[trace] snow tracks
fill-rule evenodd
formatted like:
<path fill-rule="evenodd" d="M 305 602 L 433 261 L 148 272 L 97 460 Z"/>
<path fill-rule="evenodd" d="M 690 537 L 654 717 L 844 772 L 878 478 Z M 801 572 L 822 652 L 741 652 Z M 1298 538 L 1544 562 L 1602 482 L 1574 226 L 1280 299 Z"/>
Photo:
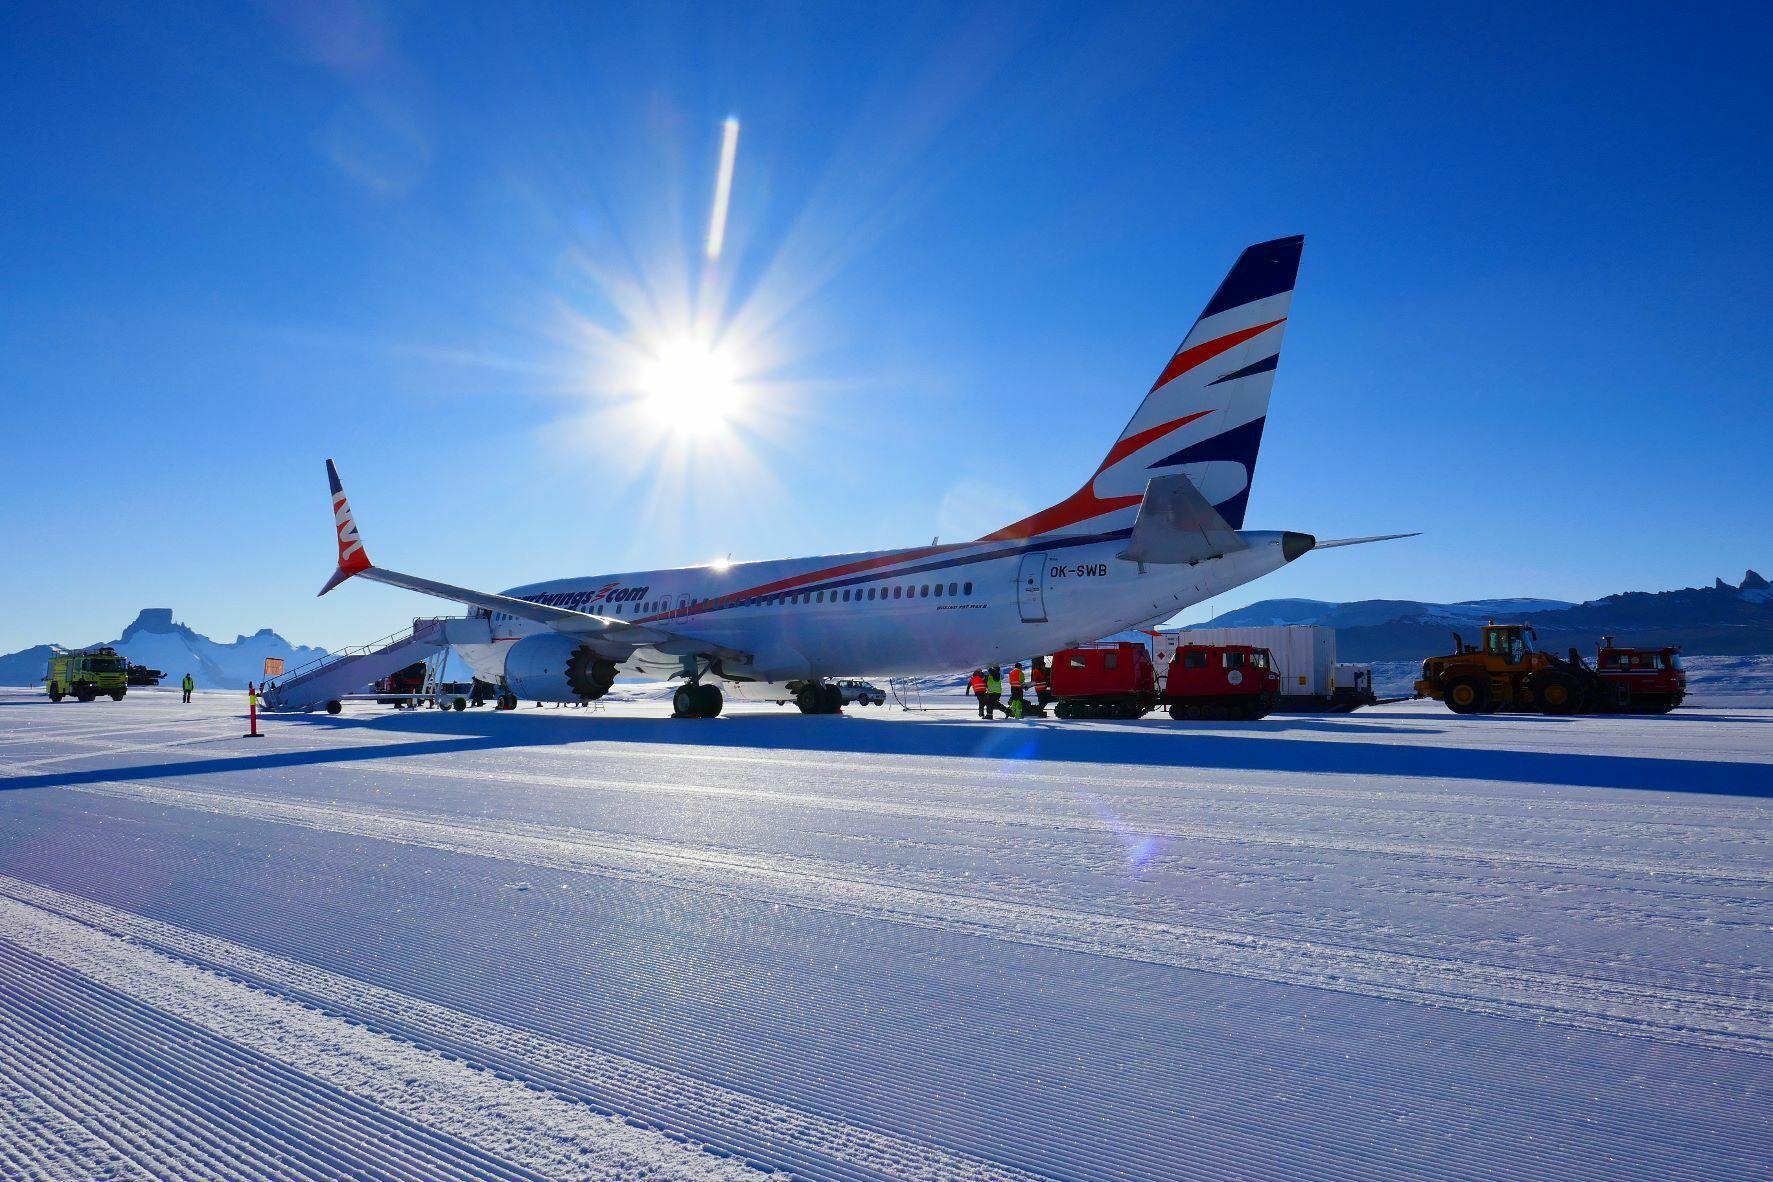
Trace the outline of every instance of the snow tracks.
<path fill-rule="evenodd" d="M 239 793 L 114 783 L 78 791 L 498 859 L 538 868 L 650 881 L 670 888 L 705 891 L 1066 951 L 1444 1007 L 1773 1057 L 1773 1002 L 1568 973 L 1388 951 L 1065 908 L 988 893 L 958 893 L 949 876 L 903 868 L 890 876 L 868 874 L 856 866 L 802 856 L 767 855 L 548 825 L 468 820 L 413 811 L 312 804 Z"/>
<path fill-rule="evenodd" d="M 10 1158 L 20 1177 L 307 1178 L 358 1176 L 423 1179 L 734 1179 L 815 1166 L 822 1176 L 1011 1182 L 1027 1175 L 880 1133 L 813 1116 L 624 1059 L 564 1044 L 117 909 L 0 875 L 0 1095 L 14 1098 L 0 1117 L 0 1163 Z M 698 1142 L 682 1131 L 685 1124 L 740 1131 L 738 1140 Z M 594 1096 L 569 1082 L 584 1075 L 597 1080 Z M 651 1125 L 607 1104 L 653 1116 Z"/>

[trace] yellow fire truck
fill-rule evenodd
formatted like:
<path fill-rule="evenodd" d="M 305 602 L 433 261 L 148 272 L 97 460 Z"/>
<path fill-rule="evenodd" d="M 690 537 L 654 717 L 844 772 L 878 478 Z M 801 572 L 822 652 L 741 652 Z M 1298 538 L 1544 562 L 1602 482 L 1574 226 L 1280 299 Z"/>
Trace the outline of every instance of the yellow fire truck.
<path fill-rule="evenodd" d="M 44 683 L 51 700 L 57 702 L 70 695 L 83 702 L 91 702 L 100 694 L 108 694 L 113 700 L 122 701 L 127 691 L 128 661 L 109 646 L 50 656 Z"/>

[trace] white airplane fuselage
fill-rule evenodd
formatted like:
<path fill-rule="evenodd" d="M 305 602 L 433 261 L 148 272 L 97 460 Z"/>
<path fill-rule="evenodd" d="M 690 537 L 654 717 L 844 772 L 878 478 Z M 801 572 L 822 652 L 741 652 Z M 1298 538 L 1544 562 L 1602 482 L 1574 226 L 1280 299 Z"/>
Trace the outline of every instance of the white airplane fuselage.
<path fill-rule="evenodd" d="M 740 697 L 781 698 L 788 683 L 861 675 L 911 675 L 1022 660 L 1156 621 L 1273 571 L 1312 547 L 1309 535 L 1244 530 L 1247 549 L 1191 564 L 1146 566 L 1117 556 L 1127 545 L 1125 536 L 988 542 L 567 578 L 512 588 L 505 596 L 664 627 L 750 656 L 749 661 L 724 661 L 713 671 L 725 691 Z M 507 675 L 507 656 L 525 639 L 555 635 L 546 624 L 496 612 L 491 615 L 491 644 L 457 646 L 478 677 L 495 683 Z M 644 647 L 615 662 L 624 673 L 661 676 L 698 671 L 681 655 Z M 540 679 L 512 679 L 524 697 L 577 699 L 563 684 L 554 695 Z"/>

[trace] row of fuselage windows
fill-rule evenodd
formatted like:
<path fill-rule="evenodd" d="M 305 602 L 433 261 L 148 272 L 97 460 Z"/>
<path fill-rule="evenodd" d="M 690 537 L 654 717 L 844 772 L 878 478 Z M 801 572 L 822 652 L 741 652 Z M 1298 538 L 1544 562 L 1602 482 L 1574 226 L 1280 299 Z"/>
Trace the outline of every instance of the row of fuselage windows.
<path fill-rule="evenodd" d="M 637 604 L 622 603 L 594 605 L 590 614 L 622 616 L 678 615 L 701 609 L 711 610 L 732 607 L 871 602 L 869 601 L 971 597 L 974 593 L 974 583 L 967 581 L 929 584 L 909 584 L 745 597 L 732 596 L 691 600 L 689 604 L 673 609 L 668 600 L 647 601 Z M 493 620 L 505 620 L 516 618 L 507 613 L 494 613 Z"/>

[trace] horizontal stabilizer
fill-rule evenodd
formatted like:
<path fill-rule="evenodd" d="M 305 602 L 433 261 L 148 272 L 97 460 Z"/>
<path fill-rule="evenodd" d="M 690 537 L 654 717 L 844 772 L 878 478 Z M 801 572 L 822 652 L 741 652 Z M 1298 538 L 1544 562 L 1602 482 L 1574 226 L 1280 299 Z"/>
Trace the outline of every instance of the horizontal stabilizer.
<path fill-rule="evenodd" d="M 1320 549 L 1387 541 L 1420 536 L 1420 531 L 1414 532 L 1343 539 L 1321 540 L 1317 542 L 1315 548 Z"/>
<path fill-rule="evenodd" d="M 1247 544 L 1185 474 L 1177 473 L 1153 478 L 1149 481 L 1127 547 L 1118 557 L 1142 563 L 1159 564 L 1192 563 L 1249 548 Z"/>

